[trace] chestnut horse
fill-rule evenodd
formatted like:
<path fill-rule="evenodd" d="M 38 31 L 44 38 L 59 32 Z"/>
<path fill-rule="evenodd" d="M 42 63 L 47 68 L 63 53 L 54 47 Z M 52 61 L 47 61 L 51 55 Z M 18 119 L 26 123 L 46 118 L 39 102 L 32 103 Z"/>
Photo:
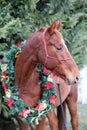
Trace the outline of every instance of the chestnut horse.
<path fill-rule="evenodd" d="M 67 88 L 66 87 L 65 92 L 62 86 L 62 84 L 61 82 L 61 87 L 62 87 L 61 90 L 61 95 L 62 97 L 64 109 L 65 115 L 66 117 L 66 103 L 68 107 L 70 113 L 71 119 L 72 130 L 78 130 L 78 117 L 77 108 L 77 104 L 78 92 L 77 85 L 75 84 L 71 86 L 69 86 L 67 87 L 65 83 L 65 85 Z M 59 106 L 57 109 L 58 119 L 59 123 L 58 121 L 59 127 L 58 125 L 59 129 L 60 130 L 64 130 L 64 125 L 61 111 L 61 107 Z M 66 95 L 65 100 L 64 97 L 62 95 L 65 95 L 63 94 L 67 92 L 66 91 L 69 91 L 67 93 L 67 97 Z"/>
<path fill-rule="evenodd" d="M 57 79 L 59 79 L 60 88 L 62 100 L 65 114 L 66 117 L 66 103 L 67 105 L 71 116 L 71 120 L 72 128 L 74 130 L 78 130 L 78 118 L 77 107 L 77 103 L 78 93 L 77 84 L 75 84 L 71 86 L 66 84 L 64 80 L 57 76 L 56 78 L 56 76 L 52 76 L 52 78 L 54 81 L 56 88 L 56 92 L 59 96 L 58 89 L 56 82 L 57 82 L 58 84 Z M 64 124 L 62 114 L 60 103 L 60 99 L 58 97 L 57 102 L 58 102 L 57 113 L 58 122 L 57 120 L 58 129 L 56 130 L 65 130 L 64 128 Z M 40 122 L 38 126 L 37 124 L 37 130 L 45 130 L 46 128 L 45 124 L 46 124 L 47 121 L 46 118 L 43 118 Z M 51 125 L 50 127 L 52 127 Z"/>
<path fill-rule="evenodd" d="M 57 76 L 61 77 L 67 84 L 71 85 L 75 83 L 76 83 L 79 78 L 79 71 L 77 66 L 75 62 L 71 56 L 64 42 L 62 35 L 59 31 L 60 26 L 60 22 L 56 23 L 56 21 L 54 21 L 51 26 L 42 28 L 37 31 L 31 35 L 29 39 L 27 39 L 26 44 L 22 51 L 18 57 L 15 64 L 15 84 L 18 85 L 19 89 L 18 91 L 19 91 L 20 98 L 22 98 L 25 103 L 30 106 L 35 106 L 40 98 L 41 98 L 41 87 L 38 83 L 39 75 L 36 70 L 37 70 L 37 66 L 39 63 L 43 65 Z M 47 116 L 52 130 L 58 130 L 58 121 L 56 115 L 53 110 L 48 112 Z M 29 130 L 29 125 L 25 123 L 18 119 L 18 120 L 20 127 L 21 130 Z M 41 127 L 42 121 L 43 123 L 44 118 L 43 118 L 40 124 L 40 125 L 38 125 L 36 129 L 39 130 L 44 130 Z M 59 99 L 58 97 L 56 98 L 55 107 L 59 105 Z M 56 88 L 56 92 L 58 96 L 58 91 Z M 67 96 L 66 92 L 65 94 L 65 98 Z"/>
<path fill-rule="evenodd" d="M 53 82 L 56 83 L 56 80 L 59 79 L 60 88 L 62 100 L 65 114 L 65 118 L 66 116 L 66 103 L 67 105 L 70 113 L 71 119 L 72 129 L 74 130 L 78 130 L 78 118 L 77 107 L 77 103 L 78 91 L 77 86 L 76 84 L 72 85 L 71 86 L 66 84 L 64 80 L 59 77 L 54 76 L 51 78 L 55 81 Z M 64 120 L 63 120 L 61 108 L 60 104 L 60 100 L 58 97 L 57 102 L 58 102 L 57 113 L 58 123 L 57 121 L 58 128 L 54 130 L 65 130 L 64 127 Z M 45 130 L 46 126 L 45 125 L 46 121 L 47 121 L 45 117 L 44 119 L 40 121 L 39 125 L 37 126 L 38 130 L 40 129 L 41 130 Z M 59 96 L 57 84 L 55 84 L 56 86 L 56 91 L 58 94 Z"/>

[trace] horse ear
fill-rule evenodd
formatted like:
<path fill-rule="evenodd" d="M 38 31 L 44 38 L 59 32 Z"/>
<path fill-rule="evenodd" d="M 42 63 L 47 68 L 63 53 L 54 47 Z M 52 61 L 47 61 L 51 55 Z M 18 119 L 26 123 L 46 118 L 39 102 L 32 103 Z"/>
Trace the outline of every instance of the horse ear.
<path fill-rule="evenodd" d="M 56 21 L 54 20 L 50 26 L 48 30 L 51 35 L 57 27 Z"/>
<path fill-rule="evenodd" d="M 59 30 L 61 25 L 61 21 L 59 20 L 57 24 L 57 29 Z"/>

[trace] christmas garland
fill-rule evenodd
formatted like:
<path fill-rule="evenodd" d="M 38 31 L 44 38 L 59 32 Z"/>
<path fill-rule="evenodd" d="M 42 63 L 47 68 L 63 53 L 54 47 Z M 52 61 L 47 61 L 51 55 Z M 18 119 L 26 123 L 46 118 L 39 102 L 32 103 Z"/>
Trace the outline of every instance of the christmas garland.
<path fill-rule="evenodd" d="M 38 64 L 38 68 L 37 70 L 39 74 L 39 84 L 42 85 L 43 85 L 43 90 L 41 99 L 40 99 L 35 107 L 27 106 L 21 98 L 19 98 L 19 94 L 17 90 L 18 90 L 18 86 L 15 86 L 14 83 L 14 65 L 15 61 L 25 44 L 25 42 L 20 42 L 12 46 L 10 50 L 6 55 L 5 58 L 5 62 L 1 64 L 0 69 L 0 79 L 2 83 L 2 85 L 4 92 L 4 101 L 7 105 L 9 108 L 9 113 L 12 115 L 17 114 L 18 118 L 19 118 L 26 123 L 29 123 L 30 125 L 34 124 L 38 124 L 39 120 L 40 120 L 47 115 L 48 111 L 52 110 L 52 109 L 54 106 L 56 98 L 55 87 L 47 69 L 40 64 L 39 66 Z"/>

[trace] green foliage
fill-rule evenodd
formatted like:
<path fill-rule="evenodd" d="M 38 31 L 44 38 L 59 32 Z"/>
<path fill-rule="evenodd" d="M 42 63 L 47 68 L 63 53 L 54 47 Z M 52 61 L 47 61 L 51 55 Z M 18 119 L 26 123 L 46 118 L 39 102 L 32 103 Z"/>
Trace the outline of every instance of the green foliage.
<path fill-rule="evenodd" d="M 59 12 L 52 16 L 55 18 L 59 18 L 62 19 L 62 28 L 61 30 L 64 36 L 66 43 L 67 44 L 70 51 L 79 67 L 80 68 L 85 64 L 87 64 L 86 56 L 87 52 L 87 42 L 86 38 L 87 28 L 87 13 L 86 15 L 87 9 L 87 2 L 84 0 L 80 0 L 79 2 L 76 0 L 68 0 L 68 3 L 67 0 L 65 5 L 64 3 L 64 8 L 61 7 L 59 11 Z"/>
<path fill-rule="evenodd" d="M 4 94 L 3 89 L 1 85 L 1 82 L 0 85 L 0 115 L 1 113 L 4 117 L 8 118 L 10 116 L 8 112 L 8 108 L 4 102 L 3 103 L 3 98 Z"/>
<path fill-rule="evenodd" d="M 38 66 L 38 70 L 37 71 L 39 74 L 39 82 L 40 86 L 43 86 L 43 92 L 41 98 L 37 103 L 37 105 L 33 107 L 29 106 L 26 105 L 23 100 L 19 97 L 18 88 L 18 87 L 14 85 L 14 68 L 15 56 L 19 51 L 20 50 L 25 46 L 25 42 L 23 43 L 21 43 L 20 46 L 14 45 L 11 48 L 8 52 L 5 57 L 6 57 L 6 61 L 5 62 L 1 64 L 0 69 L 0 74 L 1 80 L 2 86 L 1 84 L 1 89 L 4 88 L 3 90 L 4 95 L 4 99 L 3 103 L 6 103 L 9 108 L 8 110 L 10 115 L 11 115 L 15 116 L 13 115 L 17 114 L 17 117 L 26 123 L 29 123 L 30 125 L 35 124 L 37 124 L 37 122 L 47 115 L 48 111 L 49 111 L 54 108 L 54 104 L 53 102 L 50 102 L 50 98 L 54 97 L 54 103 L 55 101 L 56 97 L 55 88 L 54 84 L 52 80 L 49 80 L 48 76 L 50 76 L 49 72 L 46 71 L 48 70 L 41 65 Z M 1 108 L 3 107 L 3 111 L 4 111 L 5 116 L 8 116 L 6 115 L 6 111 L 7 107 L 5 105 L 4 108 L 3 105 L 2 103 L 0 108 Z M 27 111 L 27 115 L 25 118 L 26 110 Z M 38 104 L 40 106 L 41 104 L 41 107 L 38 108 Z M 1 95 L 1 96 L 3 100 L 3 95 Z M 3 74 L 4 72 L 4 77 L 2 76 Z M 45 68 L 45 72 L 43 71 Z M 37 106 L 37 110 L 36 108 Z"/>
<path fill-rule="evenodd" d="M 58 20 L 61 19 L 62 21 L 62 26 L 61 30 L 64 36 L 66 43 L 68 46 L 78 65 L 81 67 L 85 64 L 87 63 L 86 60 L 83 59 L 85 53 L 87 52 L 86 48 L 87 46 L 86 33 L 87 27 L 86 29 L 87 19 L 87 4 L 86 0 L 80 0 L 78 3 L 78 0 L 63 0 L 65 1 L 57 0 L 19 0 L 21 1 L 16 0 L 10 1 L 12 0 L 1 0 L 0 3 L 0 44 L 0 51 L 5 51 L 5 50 L 10 48 L 11 45 L 16 43 L 25 39 L 29 36 L 38 28 L 49 25 L 54 19 Z"/>

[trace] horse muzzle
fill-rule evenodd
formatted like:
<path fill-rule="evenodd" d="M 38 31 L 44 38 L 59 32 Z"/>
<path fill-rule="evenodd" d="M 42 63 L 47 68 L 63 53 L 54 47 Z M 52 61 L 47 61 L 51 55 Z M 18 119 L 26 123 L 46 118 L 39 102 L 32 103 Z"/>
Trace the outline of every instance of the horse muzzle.
<path fill-rule="evenodd" d="M 66 82 L 68 85 L 72 85 L 77 83 L 79 81 L 79 77 L 81 76 L 75 76 L 75 78 L 66 78 Z"/>

